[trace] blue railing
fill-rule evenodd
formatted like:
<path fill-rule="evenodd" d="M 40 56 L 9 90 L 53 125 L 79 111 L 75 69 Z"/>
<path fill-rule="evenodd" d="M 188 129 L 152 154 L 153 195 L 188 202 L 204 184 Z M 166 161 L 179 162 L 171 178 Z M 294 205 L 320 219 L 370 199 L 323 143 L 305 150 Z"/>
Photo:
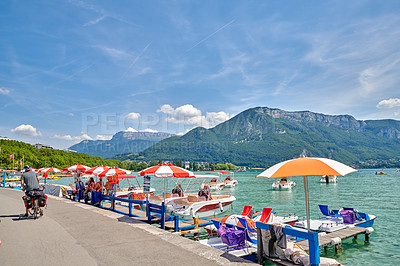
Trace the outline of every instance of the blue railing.
<path fill-rule="evenodd" d="M 320 254 L 318 238 L 318 233 L 316 232 L 306 232 L 300 231 L 290 228 L 283 228 L 282 232 L 287 235 L 289 235 L 301 238 L 306 239 L 308 240 L 309 248 L 310 264 L 313 265 L 318 265 L 320 262 Z M 264 223 L 258 222 L 257 221 L 256 226 L 257 228 L 262 229 L 269 230 L 269 225 Z M 258 241 L 259 245 L 258 246 L 259 251 L 258 249 L 259 254 L 262 254 L 262 250 L 261 245 L 262 245 L 262 241 Z M 257 236 L 260 237 L 261 240 L 261 236 Z"/>

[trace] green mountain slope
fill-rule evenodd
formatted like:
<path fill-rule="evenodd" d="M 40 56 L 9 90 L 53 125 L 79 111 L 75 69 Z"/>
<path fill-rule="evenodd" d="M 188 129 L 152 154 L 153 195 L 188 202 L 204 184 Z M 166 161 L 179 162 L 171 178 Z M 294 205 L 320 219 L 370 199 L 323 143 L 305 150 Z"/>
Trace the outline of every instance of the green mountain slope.
<path fill-rule="evenodd" d="M 10 154 L 14 153 L 14 161 L 17 162 L 24 156 L 24 164 L 29 165 L 35 168 L 46 167 L 53 166 L 62 169 L 71 165 L 80 163 L 88 166 L 105 165 L 122 167 L 127 165 L 126 164 L 122 165 L 122 162 L 114 160 L 105 160 L 99 157 L 95 157 L 80 153 L 69 153 L 61 150 L 51 149 L 35 149 L 32 145 L 22 142 L 10 140 L 0 140 L 0 146 L 1 150 L 0 157 L 0 168 L 6 168 L 11 169 L 13 160 L 9 158 Z M 20 167 L 20 165 L 15 165 L 15 167 Z"/>
<path fill-rule="evenodd" d="M 309 112 L 292 112 L 264 107 L 258 107 L 244 111 L 231 119 L 210 129 L 196 128 L 181 137 L 172 137 L 164 140 L 136 155 L 131 154 L 117 157 L 120 159 L 132 159 L 141 158 L 147 160 L 182 160 L 212 162 L 230 162 L 236 165 L 242 165 L 258 167 L 266 167 L 283 160 L 294 158 L 302 154 L 332 158 L 348 164 L 363 167 L 374 166 L 381 167 L 382 162 L 392 160 L 392 166 L 400 162 L 400 122 L 395 120 L 376 120 L 360 121 L 348 115 L 332 116 Z"/>

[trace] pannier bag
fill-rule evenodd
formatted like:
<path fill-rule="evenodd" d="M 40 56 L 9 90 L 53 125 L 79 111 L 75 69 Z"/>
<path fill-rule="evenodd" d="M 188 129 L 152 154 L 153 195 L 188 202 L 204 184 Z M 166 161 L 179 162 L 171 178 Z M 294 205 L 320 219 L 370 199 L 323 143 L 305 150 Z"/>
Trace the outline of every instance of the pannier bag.
<path fill-rule="evenodd" d="M 27 196 L 24 196 L 22 197 L 24 201 L 25 207 L 29 209 L 32 208 L 32 201 L 31 197 Z"/>
<path fill-rule="evenodd" d="M 40 196 L 39 201 L 39 206 L 41 207 L 45 207 L 47 202 L 47 195 L 43 194 L 44 195 Z"/>

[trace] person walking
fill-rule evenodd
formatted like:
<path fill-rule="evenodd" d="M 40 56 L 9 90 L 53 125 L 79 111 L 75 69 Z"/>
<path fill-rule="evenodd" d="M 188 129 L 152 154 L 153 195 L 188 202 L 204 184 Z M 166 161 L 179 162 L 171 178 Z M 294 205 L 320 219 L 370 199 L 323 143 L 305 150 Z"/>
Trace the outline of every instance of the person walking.
<path fill-rule="evenodd" d="M 39 182 L 39 178 L 35 172 L 31 171 L 31 167 L 29 165 L 25 165 L 24 168 L 24 172 L 21 177 L 21 184 L 22 190 L 26 192 L 25 193 L 27 196 L 32 197 L 34 192 L 32 191 L 39 191 L 40 187 Z M 25 217 L 29 216 L 28 215 L 28 210 L 29 210 L 26 206 L 26 212 L 24 216 Z M 43 215 L 43 211 L 40 207 L 40 215 Z"/>

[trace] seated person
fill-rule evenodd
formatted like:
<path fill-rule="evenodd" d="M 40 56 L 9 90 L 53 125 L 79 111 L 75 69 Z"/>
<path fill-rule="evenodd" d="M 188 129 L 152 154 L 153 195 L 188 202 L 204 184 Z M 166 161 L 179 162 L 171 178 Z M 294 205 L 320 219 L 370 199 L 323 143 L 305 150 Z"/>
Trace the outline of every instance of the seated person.
<path fill-rule="evenodd" d="M 90 191 L 92 191 L 95 184 L 94 179 L 93 180 L 92 176 L 86 184 L 85 194 L 86 194 Z"/>
<path fill-rule="evenodd" d="M 100 192 L 101 192 L 104 184 L 103 185 L 102 177 L 100 177 L 99 181 L 94 185 L 93 190 L 93 191 Z"/>

